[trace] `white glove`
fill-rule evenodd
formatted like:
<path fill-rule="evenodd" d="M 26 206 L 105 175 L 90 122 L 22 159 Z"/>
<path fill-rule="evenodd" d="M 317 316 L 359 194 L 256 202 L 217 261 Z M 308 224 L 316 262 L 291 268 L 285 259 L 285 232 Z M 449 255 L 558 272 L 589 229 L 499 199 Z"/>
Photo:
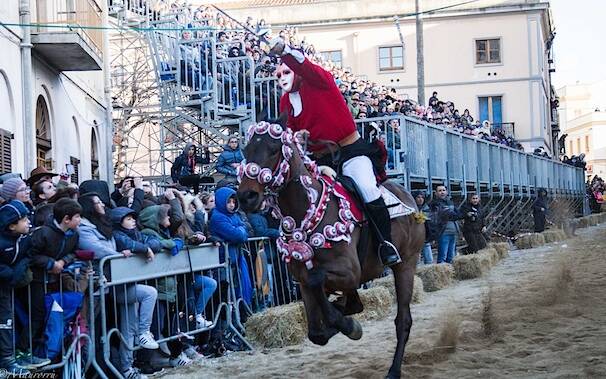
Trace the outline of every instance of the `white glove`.
<path fill-rule="evenodd" d="M 284 40 L 283 39 L 279 37 L 275 37 L 269 42 L 270 52 L 272 54 L 279 56 L 283 55 L 286 44 Z"/>
<path fill-rule="evenodd" d="M 337 174 L 331 167 L 327 166 L 319 166 L 319 170 L 322 176 L 323 175 L 328 176 L 335 180 L 337 176 Z"/>

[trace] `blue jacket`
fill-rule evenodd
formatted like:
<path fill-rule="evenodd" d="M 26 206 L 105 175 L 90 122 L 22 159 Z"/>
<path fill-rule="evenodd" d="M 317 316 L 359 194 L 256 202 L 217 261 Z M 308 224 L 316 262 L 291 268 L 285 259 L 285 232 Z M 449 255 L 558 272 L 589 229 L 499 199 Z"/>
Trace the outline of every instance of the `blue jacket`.
<path fill-rule="evenodd" d="M 30 262 L 31 240 L 30 236 L 20 236 L 16 237 L 8 233 L 2 232 L 0 234 L 0 285 L 5 286 L 13 287 L 23 279 Z"/>
<path fill-rule="evenodd" d="M 236 192 L 232 188 L 222 187 L 215 194 L 216 206 L 211 216 L 209 224 L 210 233 L 214 236 L 219 238 L 228 243 L 242 243 L 247 241 L 248 236 L 244 224 L 236 212 L 229 212 L 227 209 L 227 202 L 230 197 L 236 196 Z"/>
<path fill-rule="evenodd" d="M 220 173 L 224 174 L 227 176 L 237 176 L 237 172 L 235 168 L 230 165 L 234 163 L 239 163 L 244 160 L 244 158 L 241 150 L 239 147 L 235 149 L 230 148 L 227 144 L 224 147 L 224 151 L 220 154 L 216 164 L 216 170 Z"/>
<path fill-rule="evenodd" d="M 159 240 L 153 236 L 141 233 L 137 228 L 129 230 L 122 227 L 121 224 L 122 220 L 128 215 L 137 215 L 132 209 L 125 207 L 119 207 L 111 210 L 111 218 L 114 229 L 112 234 L 116 242 L 117 251 L 130 250 L 135 254 L 146 254 L 149 246 L 155 254 L 160 252 L 161 248 Z"/>
<path fill-rule="evenodd" d="M 268 223 L 265 212 L 259 212 L 257 213 L 252 213 L 248 214 L 248 219 L 253 228 L 255 237 L 260 237 L 279 238 L 280 234 L 279 229 L 269 228 Z"/>
<path fill-rule="evenodd" d="M 252 281 L 249 275 L 249 271 L 247 259 L 240 251 L 237 244 L 246 242 L 248 237 L 244 224 L 236 212 L 229 212 L 227 209 L 227 202 L 229 198 L 237 194 L 233 189 L 226 187 L 221 187 L 215 194 L 216 206 L 212 213 L 209 224 L 209 228 L 211 235 L 229 243 L 229 257 L 232 265 L 238 268 L 237 283 L 235 284 L 237 296 L 243 298 L 247 304 L 252 305 Z"/>

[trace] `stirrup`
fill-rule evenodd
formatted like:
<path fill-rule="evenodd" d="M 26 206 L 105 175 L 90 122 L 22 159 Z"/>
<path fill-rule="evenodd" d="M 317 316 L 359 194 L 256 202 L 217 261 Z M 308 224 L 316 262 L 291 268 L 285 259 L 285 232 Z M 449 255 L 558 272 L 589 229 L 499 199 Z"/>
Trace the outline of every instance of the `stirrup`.
<path fill-rule="evenodd" d="M 379 244 L 379 256 L 384 266 L 392 266 L 402 262 L 400 255 L 396 247 L 390 242 L 385 240 Z"/>

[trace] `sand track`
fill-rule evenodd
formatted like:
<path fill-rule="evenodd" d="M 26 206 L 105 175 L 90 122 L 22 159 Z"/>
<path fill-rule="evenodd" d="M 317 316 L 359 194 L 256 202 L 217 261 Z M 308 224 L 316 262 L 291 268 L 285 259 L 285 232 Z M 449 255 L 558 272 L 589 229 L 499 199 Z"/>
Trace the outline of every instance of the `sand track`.
<path fill-rule="evenodd" d="M 578 237 L 531 250 L 514 251 L 484 278 L 459 282 L 452 287 L 426 295 L 424 301 L 412 308 L 414 322 L 407 350 L 404 377 L 421 378 L 550 378 L 606 377 L 606 225 L 577 230 Z M 342 336 L 335 336 L 327 346 L 319 347 L 308 342 L 294 347 L 238 353 L 218 359 L 206 360 L 189 367 L 171 371 L 161 377 L 166 379 L 189 378 L 382 378 L 390 365 L 395 342 L 393 312 L 386 320 L 363 322 L 364 336 L 360 341 L 352 341 Z"/>

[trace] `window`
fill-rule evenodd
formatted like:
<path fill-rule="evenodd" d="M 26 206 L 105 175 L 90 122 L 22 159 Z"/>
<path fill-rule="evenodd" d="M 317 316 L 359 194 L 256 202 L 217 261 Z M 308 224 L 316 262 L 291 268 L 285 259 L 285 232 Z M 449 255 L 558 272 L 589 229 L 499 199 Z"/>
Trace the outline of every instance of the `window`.
<path fill-rule="evenodd" d="M 73 168 L 73 171 L 70 176 L 71 180 L 72 183 L 79 184 L 79 166 L 80 160 L 74 157 L 70 157 L 70 164 Z"/>
<path fill-rule="evenodd" d="M 502 119 L 502 96 L 488 96 L 486 97 L 479 97 L 479 114 L 480 116 L 479 121 L 482 122 L 487 120 L 496 127 L 501 127 L 503 122 Z"/>
<path fill-rule="evenodd" d="M 392 46 L 388 47 L 379 47 L 379 70 L 383 71 L 404 70 L 403 51 L 403 46 Z"/>
<path fill-rule="evenodd" d="M 338 67 L 341 68 L 342 66 L 342 54 L 341 50 L 336 50 L 332 51 L 328 51 L 320 52 L 320 55 L 325 62 L 329 61 L 333 63 Z"/>
<path fill-rule="evenodd" d="M 98 151 L 96 133 L 94 129 L 92 130 L 91 139 L 91 178 L 95 180 L 100 180 L 99 169 Z"/>
<path fill-rule="evenodd" d="M 51 139 L 50 120 L 48 108 L 44 97 L 39 96 L 37 100 L 36 109 L 36 144 L 37 148 L 36 150 L 37 166 L 44 167 L 48 170 L 53 170 L 52 163 L 52 159 L 50 159 L 52 146 Z"/>
<path fill-rule="evenodd" d="M 476 41 L 476 64 L 484 64 L 501 63 L 501 56 L 500 39 L 481 39 Z"/>
<path fill-rule="evenodd" d="M 11 141 L 13 137 L 11 133 L 5 130 L 0 129 L 0 174 L 8 173 L 12 172 L 12 156 Z"/>
<path fill-rule="evenodd" d="M 585 138 L 585 153 L 589 153 L 590 149 L 590 139 L 588 135 L 586 135 Z"/>

